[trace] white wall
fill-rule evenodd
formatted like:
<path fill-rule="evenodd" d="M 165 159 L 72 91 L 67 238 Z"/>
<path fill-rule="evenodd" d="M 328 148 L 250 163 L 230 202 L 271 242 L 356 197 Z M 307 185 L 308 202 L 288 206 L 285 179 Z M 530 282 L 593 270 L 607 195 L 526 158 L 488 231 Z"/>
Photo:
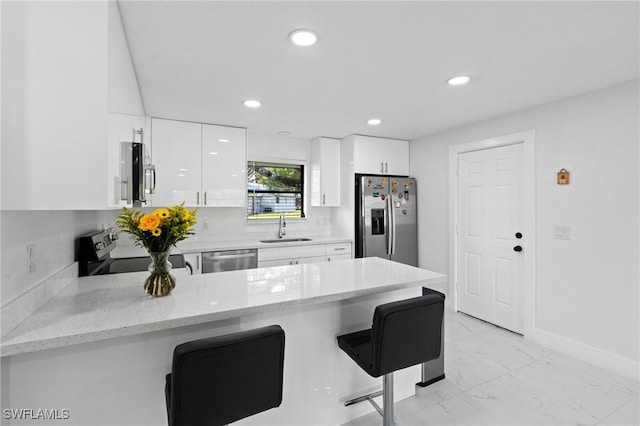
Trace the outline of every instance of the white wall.
<path fill-rule="evenodd" d="M 450 146 L 532 129 L 535 133 L 536 212 L 535 326 L 539 336 L 547 336 L 558 348 L 563 346 L 590 350 L 637 362 L 639 358 L 639 296 L 640 276 L 638 267 L 639 251 L 639 100 L 639 85 L 637 80 L 416 140 L 411 143 L 411 174 L 417 178 L 420 201 L 419 220 L 420 266 L 448 274 L 449 213 L 448 170 Z M 554 225 L 571 226 L 572 241 L 556 240 L 553 235 Z M 563 186 L 556 185 L 556 174 L 562 167 L 571 171 L 571 185 Z"/>
<path fill-rule="evenodd" d="M 109 112 L 139 116 L 145 115 L 144 105 L 141 97 L 136 74 L 131 58 L 120 15 L 117 2 L 109 1 L 109 16 L 108 77 L 109 75 L 108 99 Z"/>
<path fill-rule="evenodd" d="M 106 168 L 100 167 L 86 159 L 106 157 L 106 148 L 108 91 L 107 87 L 108 11 L 106 2 L 2 2 L 2 80 L 3 84 L 2 173 L 12 179 L 2 179 L 3 209 L 90 209 L 104 203 L 105 194 L 96 190 L 106 185 Z M 79 174 L 87 177 L 78 179 Z"/>

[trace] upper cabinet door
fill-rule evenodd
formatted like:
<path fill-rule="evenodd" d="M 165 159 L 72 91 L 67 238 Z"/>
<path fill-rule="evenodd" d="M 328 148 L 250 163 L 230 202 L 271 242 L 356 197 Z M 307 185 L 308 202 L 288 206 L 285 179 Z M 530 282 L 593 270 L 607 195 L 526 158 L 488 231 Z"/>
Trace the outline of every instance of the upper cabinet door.
<path fill-rule="evenodd" d="M 401 175 L 408 176 L 409 172 L 409 142 L 404 140 L 399 140 L 373 137 L 356 135 L 353 140 L 354 168 L 354 173 L 371 174 L 394 175 Z"/>
<path fill-rule="evenodd" d="M 201 142 L 202 124 L 196 123 L 159 119 L 153 118 L 151 124 L 152 138 L 152 161 L 156 168 L 156 191 L 151 197 L 153 206 L 166 206 L 179 204 L 184 202 L 186 206 L 197 206 L 202 205 L 203 196 L 201 192 Z"/>
<path fill-rule="evenodd" d="M 246 203 L 246 188 L 247 148 L 246 129 L 242 128 L 202 124 L 202 189 L 204 196 L 201 205 L 213 207 L 244 207 Z"/>
<path fill-rule="evenodd" d="M 311 168 L 310 172 L 311 186 L 311 206 L 340 206 L 340 140 L 331 138 L 320 137 L 311 141 Z"/>

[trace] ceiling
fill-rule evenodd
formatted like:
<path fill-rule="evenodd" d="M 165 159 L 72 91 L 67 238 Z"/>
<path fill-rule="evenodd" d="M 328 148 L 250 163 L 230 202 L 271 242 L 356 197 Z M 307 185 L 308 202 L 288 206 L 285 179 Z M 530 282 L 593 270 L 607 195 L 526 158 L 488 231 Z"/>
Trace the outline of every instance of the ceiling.
<path fill-rule="evenodd" d="M 291 138 L 342 137 L 354 133 L 405 139 L 414 139 L 496 116 L 638 78 L 640 61 L 639 34 L 639 2 L 583 2 L 373 1 L 279 2 L 263 1 L 118 1 L 147 116 L 247 127 L 252 133 L 273 134 L 289 130 Z M 299 28 L 314 29 L 320 38 L 313 47 L 297 47 L 288 41 L 288 33 Z M 472 81 L 464 87 L 449 87 L 444 80 L 459 74 L 471 75 Z M 262 101 L 260 109 L 248 109 L 241 103 L 248 98 Z M 365 124 L 373 116 L 383 121 L 376 127 Z"/>

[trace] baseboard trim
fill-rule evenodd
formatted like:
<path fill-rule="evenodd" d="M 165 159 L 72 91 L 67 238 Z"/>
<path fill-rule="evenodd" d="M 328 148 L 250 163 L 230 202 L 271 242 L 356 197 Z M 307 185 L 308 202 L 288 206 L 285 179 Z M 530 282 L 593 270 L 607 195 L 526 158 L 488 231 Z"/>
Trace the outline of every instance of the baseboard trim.
<path fill-rule="evenodd" d="M 41 282 L 5 304 L 0 309 L 1 327 L 0 332 L 3 337 L 14 329 L 59 292 L 76 279 L 78 278 L 78 262 L 75 262 Z"/>
<path fill-rule="evenodd" d="M 526 333 L 525 338 L 535 343 L 593 365 L 621 375 L 633 380 L 638 381 L 640 376 L 640 361 L 631 359 L 609 352 L 585 344 L 550 332 L 538 329 L 532 329 Z"/>

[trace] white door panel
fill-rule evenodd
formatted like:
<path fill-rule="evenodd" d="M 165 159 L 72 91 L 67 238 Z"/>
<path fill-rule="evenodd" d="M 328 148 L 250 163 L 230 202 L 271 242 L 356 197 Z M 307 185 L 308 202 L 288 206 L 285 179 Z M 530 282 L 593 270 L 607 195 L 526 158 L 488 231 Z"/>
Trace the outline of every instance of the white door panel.
<path fill-rule="evenodd" d="M 516 238 L 516 233 L 523 231 L 524 220 L 523 199 L 523 143 L 510 145 L 459 154 L 458 201 L 459 209 L 458 226 L 458 310 L 516 332 L 523 333 L 524 325 L 523 299 L 524 295 L 524 251 L 514 251 L 515 246 L 523 246 L 524 240 Z"/>

